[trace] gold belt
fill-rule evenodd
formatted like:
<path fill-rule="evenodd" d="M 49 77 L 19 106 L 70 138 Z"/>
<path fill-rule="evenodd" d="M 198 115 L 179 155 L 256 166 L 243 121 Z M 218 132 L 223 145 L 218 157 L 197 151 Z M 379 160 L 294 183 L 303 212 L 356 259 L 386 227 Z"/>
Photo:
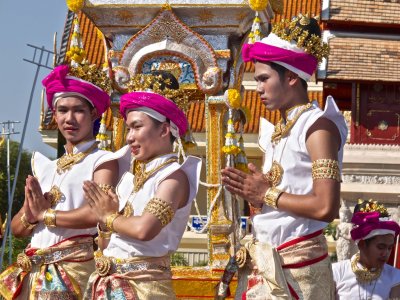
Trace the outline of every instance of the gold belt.
<path fill-rule="evenodd" d="M 113 257 L 104 256 L 101 252 L 97 251 L 95 253 L 95 257 L 97 273 L 102 277 L 115 273 L 122 274 L 130 272 L 139 271 L 155 271 L 170 272 L 171 270 L 169 264 L 166 266 L 159 264 L 161 263 L 153 262 L 154 258 L 132 259 L 120 259 Z"/>
<path fill-rule="evenodd" d="M 17 259 L 17 264 L 23 271 L 28 272 L 32 271 L 32 266 L 38 266 L 51 264 L 56 262 L 61 261 L 66 257 L 76 252 L 81 251 L 93 251 L 93 243 L 83 243 L 63 249 L 61 249 L 54 251 L 50 248 L 39 249 L 34 252 L 33 255 L 28 255 L 24 252 L 18 254 Z"/>

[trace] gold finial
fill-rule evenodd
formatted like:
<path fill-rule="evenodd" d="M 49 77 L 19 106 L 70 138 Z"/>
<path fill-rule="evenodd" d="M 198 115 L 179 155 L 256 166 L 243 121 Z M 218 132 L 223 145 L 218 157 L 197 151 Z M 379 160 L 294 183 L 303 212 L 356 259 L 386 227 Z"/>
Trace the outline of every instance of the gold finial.
<path fill-rule="evenodd" d="M 171 6 L 169 2 L 169 0 L 165 0 L 167 1 L 162 5 L 162 10 L 172 10 Z"/>
<path fill-rule="evenodd" d="M 310 23 L 310 19 L 308 14 L 304 15 L 303 14 L 299 14 L 299 23 L 304 26 L 309 25 Z"/>

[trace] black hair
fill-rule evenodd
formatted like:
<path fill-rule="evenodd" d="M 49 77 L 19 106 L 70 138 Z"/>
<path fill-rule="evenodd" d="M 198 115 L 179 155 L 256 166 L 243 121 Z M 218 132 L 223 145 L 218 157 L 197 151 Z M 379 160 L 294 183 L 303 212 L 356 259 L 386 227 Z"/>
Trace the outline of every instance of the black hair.
<path fill-rule="evenodd" d="M 273 70 L 275 70 L 278 74 L 282 83 L 283 79 L 284 80 L 285 73 L 290 70 L 276 63 L 272 62 L 268 62 Z M 299 77 L 297 78 L 299 78 L 302 85 L 305 90 L 307 90 L 308 86 L 307 82 L 303 79 Z"/>

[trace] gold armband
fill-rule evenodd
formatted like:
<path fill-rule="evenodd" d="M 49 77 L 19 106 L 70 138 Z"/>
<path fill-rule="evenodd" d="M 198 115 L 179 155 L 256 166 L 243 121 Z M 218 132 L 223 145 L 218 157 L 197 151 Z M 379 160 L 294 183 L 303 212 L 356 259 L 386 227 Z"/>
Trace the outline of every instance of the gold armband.
<path fill-rule="evenodd" d="M 110 239 L 112 234 L 112 232 L 110 231 L 104 231 L 101 229 L 99 224 L 97 224 L 98 237 L 104 239 Z"/>
<path fill-rule="evenodd" d="M 280 196 L 283 192 L 283 191 L 274 187 L 270 187 L 266 192 L 263 200 L 265 204 L 275 209 L 277 209 L 277 202 Z"/>
<path fill-rule="evenodd" d="M 115 192 L 115 187 L 111 185 L 107 184 L 98 184 L 99 188 L 107 194 L 108 194 L 108 191 L 111 190 L 113 192 Z"/>
<path fill-rule="evenodd" d="M 24 212 L 20 219 L 22 226 L 26 229 L 31 230 L 37 226 L 38 222 L 34 223 L 29 223 L 27 219 L 26 220 L 26 215 Z"/>
<path fill-rule="evenodd" d="M 174 216 L 174 212 L 170 204 L 163 200 L 159 198 L 152 198 L 147 204 L 142 213 L 147 212 L 153 215 L 161 222 L 162 226 L 163 227 L 164 227 L 171 222 Z"/>
<path fill-rule="evenodd" d="M 43 219 L 44 224 L 48 227 L 56 227 L 56 211 L 50 208 L 44 212 Z"/>
<path fill-rule="evenodd" d="M 318 179 L 333 179 L 339 182 L 341 181 L 340 176 L 339 163 L 337 160 L 329 159 L 319 159 L 312 162 L 312 176 L 313 180 Z"/>
<path fill-rule="evenodd" d="M 105 224 L 108 230 L 108 231 L 113 232 L 114 232 L 113 223 L 115 220 L 117 218 L 121 216 L 117 211 L 116 213 L 114 213 L 106 217 L 106 219 Z"/>

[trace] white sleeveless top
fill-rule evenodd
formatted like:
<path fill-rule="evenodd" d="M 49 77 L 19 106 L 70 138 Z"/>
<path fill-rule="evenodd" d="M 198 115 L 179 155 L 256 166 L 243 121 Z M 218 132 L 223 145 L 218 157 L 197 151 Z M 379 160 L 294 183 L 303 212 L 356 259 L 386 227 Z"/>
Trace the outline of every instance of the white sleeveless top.
<path fill-rule="evenodd" d="M 287 193 L 299 195 L 305 195 L 312 192 L 313 184 L 311 169 L 312 163 L 306 145 L 306 135 L 308 130 L 315 122 L 319 118 L 324 117 L 329 119 L 337 125 L 341 138 L 341 145 L 338 157 L 340 170 L 342 166 L 343 152 L 343 148 L 347 135 L 347 129 L 344 118 L 338 109 L 332 97 L 328 96 L 324 112 L 318 107 L 318 103 L 314 101 L 310 109 L 302 113 L 292 128 L 289 135 L 281 139 L 277 145 L 271 144 L 271 137 L 274 130 L 274 125 L 262 118 L 260 123 L 259 146 L 264 153 L 264 157 L 263 174 L 269 171 L 274 160 L 280 163 L 284 171 L 282 181 L 277 187 Z M 295 238 L 309 234 L 322 229 L 326 227 L 328 223 L 298 216 L 284 211 L 276 210 L 263 204 L 262 213 L 254 216 L 253 221 L 254 234 L 257 240 L 276 246 Z M 287 119 L 289 120 L 295 116 L 300 107 L 296 107 L 288 113 Z"/>
<path fill-rule="evenodd" d="M 104 255 L 122 258 L 127 258 L 137 256 L 143 256 L 160 257 L 175 251 L 178 247 L 184 232 L 186 228 L 191 208 L 191 204 L 197 193 L 200 175 L 201 163 L 200 159 L 192 156 L 188 156 L 181 166 L 178 162 L 174 162 L 162 168 L 147 180 L 141 189 L 136 193 L 132 195 L 134 175 L 130 172 L 126 172 L 121 179 L 117 187 L 117 192 L 119 199 L 119 209 L 122 211 L 128 201 L 132 204 L 134 216 L 141 216 L 146 205 L 150 199 L 154 196 L 159 184 L 167 177 L 176 171 L 180 169 L 186 173 L 190 186 L 189 198 L 185 206 L 177 210 L 172 221 L 164 227 L 156 237 L 149 241 L 141 241 L 116 233 L 112 234 L 108 247 L 103 251 Z M 172 157 L 177 156 L 171 153 L 156 158 L 146 164 L 146 170 L 149 171 L 155 168 Z"/>
<path fill-rule="evenodd" d="M 50 160 L 39 152 L 34 152 L 31 161 L 33 175 L 38 179 L 43 193 L 48 192 L 54 184 L 58 186 L 63 194 L 62 200 L 52 209 L 60 211 L 68 211 L 79 208 L 85 203 L 83 187 L 83 181 L 93 179 L 93 174 L 97 167 L 106 161 L 102 159 L 108 152 L 95 148 L 92 153 L 86 156 L 83 160 L 76 164 L 69 170 L 59 175 L 56 170 L 57 166 L 56 164 L 57 160 Z M 68 238 L 79 235 L 94 235 L 96 232 L 96 228 L 78 229 L 73 229 L 60 227 L 48 228 L 41 222 L 34 228 L 31 242 L 31 246 L 35 248 L 46 248 L 62 241 Z M 73 149 L 74 154 L 88 150 L 96 140 L 92 140 L 76 145 Z"/>
<path fill-rule="evenodd" d="M 400 270 L 387 264 L 384 265 L 381 275 L 377 280 L 366 284 L 362 284 L 357 281 L 356 277 L 351 268 L 351 260 L 347 259 L 333 264 L 332 267 L 334 280 L 336 284 L 336 299 L 341 299 L 345 300 L 350 299 L 360 299 L 383 300 L 389 299 L 391 288 L 400 284 Z"/>

